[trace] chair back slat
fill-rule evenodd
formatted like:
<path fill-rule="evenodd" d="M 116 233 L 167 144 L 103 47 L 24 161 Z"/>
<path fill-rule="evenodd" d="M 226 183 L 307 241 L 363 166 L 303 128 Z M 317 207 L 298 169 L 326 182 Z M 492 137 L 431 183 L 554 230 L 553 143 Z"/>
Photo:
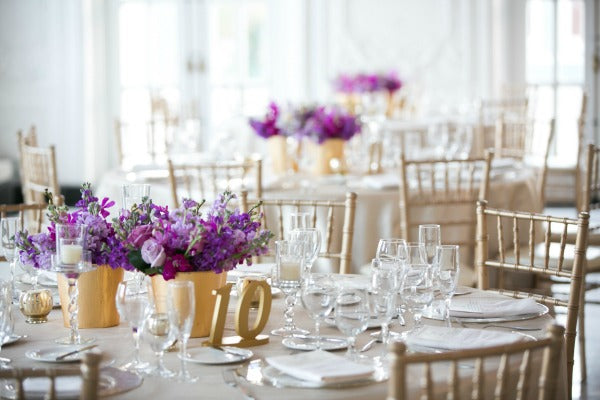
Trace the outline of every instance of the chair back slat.
<path fill-rule="evenodd" d="M 390 343 L 390 378 L 388 382 L 388 391 L 387 400 L 406 400 L 415 398 L 414 393 L 416 388 L 424 394 L 421 398 L 434 399 L 434 392 L 447 392 L 447 399 L 459 399 L 468 398 L 479 400 L 486 398 L 485 387 L 493 388 L 492 395 L 497 399 L 519 398 L 545 400 L 549 389 L 554 389 L 561 368 L 546 368 L 559 359 L 563 342 L 564 328 L 558 324 L 549 327 L 545 338 L 535 341 L 518 341 L 510 344 L 440 353 L 407 353 L 406 343 L 400 342 Z M 458 372 L 462 363 L 474 361 L 471 380 L 470 397 L 461 392 L 467 377 L 465 373 Z M 421 374 L 422 385 L 415 387 L 410 383 L 416 381 L 407 374 L 410 366 L 423 364 L 425 373 Z M 433 384 L 443 385 L 443 380 L 433 378 L 433 373 L 442 374 L 447 371 L 446 387 L 436 387 L 434 391 Z M 533 368 L 532 363 L 533 359 L 540 360 L 540 368 Z M 528 381 L 536 382 L 537 393 L 534 393 Z M 520 361 L 517 368 L 512 368 L 514 361 Z M 495 375 L 495 381 L 492 385 L 491 377 Z M 510 383 L 519 382 L 516 386 Z"/>
<path fill-rule="evenodd" d="M 240 191 L 253 186 L 253 194 L 259 198 L 262 193 L 262 160 L 256 160 L 237 162 L 210 162 L 190 164 L 176 164 L 171 160 L 167 160 L 172 200 L 174 207 L 179 207 L 182 198 L 191 198 L 198 201 L 204 199 L 213 200 L 222 192 L 228 189 L 234 191 Z M 255 179 L 250 179 L 253 174 Z"/>
<path fill-rule="evenodd" d="M 338 260 L 339 264 L 339 272 L 343 274 L 351 272 L 352 250 L 356 201 L 356 194 L 351 192 L 347 193 L 344 200 L 339 201 L 323 200 L 298 200 L 284 199 L 250 198 L 247 191 L 243 190 L 240 196 L 240 207 L 242 211 L 247 211 L 251 205 L 261 203 L 260 208 L 263 218 L 263 226 L 271 231 L 276 235 L 274 240 L 285 239 L 288 228 L 285 219 L 286 211 L 305 211 L 310 213 L 310 222 L 312 227 L 320 228 L 322 235 L 322 240 L 319 258 Z M 273 257 L 274 253 L 271 248 L 265 257 Z M 277 226 L 274 226 L 267 221 L 275 222 Z"/>
<path fill-rule="evenodd" d="M 24 136 L 20 130 L 17 135 L 20 158 L 20 175 L 24 201 L 27 203 L 46 203 L 44 194 L 46 189 L 50 191 L 55 197 L 55 204 L 61 205 L 63 200 L 61 195 L 57 177 L 56 158 L 54 146 L 44 147 L 39 147 L 37 143 L 37 138 L 34 127 L 28 136 Z"/>

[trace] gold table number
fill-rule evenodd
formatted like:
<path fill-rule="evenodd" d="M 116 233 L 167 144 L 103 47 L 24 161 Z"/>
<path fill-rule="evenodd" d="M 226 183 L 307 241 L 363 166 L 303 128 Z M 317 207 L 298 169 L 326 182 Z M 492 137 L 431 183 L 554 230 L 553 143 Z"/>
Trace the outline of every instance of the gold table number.
<path fill-rule="evenodd" d="M 250 280 L 242 291 L 236 308 L 235 317 L 235 330 L 238 336 L 223 337 L 223 333 L 226 319 L 229 302 L 232 283 L 229 283 L 217 290 L 213 290 L 213 294 L 217 296 L 210 335 L 208 340 L 202 344 L 206 346 L 219 346 L 223 345 L 241 347 L 250 347 L 265 344 L 269 342 L 269 336 L 260 334 L 264 328 L 268 320 L 270 313 L 272 301 L 272 297 L 270 285 L 265 280 Z M 257 316 L 251 329 L 249 326 L 250 309 L 257 290 L 259 297 Z"/>

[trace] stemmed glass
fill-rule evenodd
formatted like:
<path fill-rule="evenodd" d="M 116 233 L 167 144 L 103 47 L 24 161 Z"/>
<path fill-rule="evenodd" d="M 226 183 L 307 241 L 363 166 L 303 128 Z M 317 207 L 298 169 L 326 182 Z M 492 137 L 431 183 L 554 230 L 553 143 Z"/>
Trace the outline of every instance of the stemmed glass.
<path fill-rule="evenodd" d="M 53 256 L 51 270 L 61 273 L 67 278 L 68 284 L 69 303 L 68 308 L 69 313 L 70 335 L 64 338 L 57 339 L 56 342 L 62 344 L 86 344 L 94 341 L 96 339 L 90 338 L 82 338 L 79 333 L 77 316 L 78 312 L 78 295 L 77 280 L 81 274 L 96 269 L 92 263 L 91 252 L 84 250 L 87 225 L 68 225 L 56 224 L 56 244 L 57 254 Z"/>
<path fill-rule="evenodd" d="M 302 229 L 310 227 L 310 213 L 306 212 L 302 212 L 298 211 L 299 212 L 292 212 L 290 215 L 290 219 L 291 223 L 290 227 L 290 231 L 293 231 L 297 229 Z"/>
<path fill-rule="evenodd" d="M 128 210 L 135 204 L 140 205 L 145 197 L 149 197 L 151 185 L 149 184 L 127 184 L 122 187 L 123 204 L 123 208 Z"/>
<path fill-rule="evenodd" d="M 456 290 L 459 276 L 459 245 L 441 245 L 436 248 L 435 267 L 435 275 L 436 285 L 439 289 L 444 300 L 444 317 L 447 326 L 451 327 L 450 314 L 450 308 L 451 300 Z"/>
<path fill-rule="evenodd" d="M 4 281 L 0 281 L 0 350 L 1 352 L 2 345 L 11 332 L 11 311 L 12 305 L 11 284 Z M 0 361 L 0 366 L 4 366 L 4 362 Z"/>
<path fill-rule="evenodd" d="M 19 227 L 19 219 L 15 217 L 8 217 L 0 219 L 1 241 L 1 245 L 3 253 L 6 259 L 10 263 L 11 281 L 11 291 L 13 300 L 18 298 L 15 288 L 16 247 L 15 240 Z"/>
<path fill-rule="evenodd" d="M 376 257 L 381 259 L 386 258 L 397 259 L 402 262 L 406 256 L 406 248 L 407 242 L 403 239 L 391 238 L 389 239 L 380 239 L 378 245 L 376 253 Z"/>
<path fill-rule="evenodd" d="M 433 264 L 434 259 L 436 252 L 436 248 L 441 244 L 441 240 L 440 225 L 436 224 L 426 224 L 422 225 L 419 225 L 419 243 L 423 243 L 425 248 L 426 256 L 426 262 L 429 264 Z"/>
<path fill-rule="evenodd" d="M 338 292 L 336 299 L 334 312 L 336 325 L 341 332 L 348 337 L 348 346 L 347 357 L 355 361 L 359 359 L 355 346 L 356 336 L 360 333 L 364 332 L 368 326 L 370 316 L 370 312 L 368 290 L 363 288 L 349 287 L 341 287 Z"/>
<path fill-rule="evenodd" d="M 155 366 L 147 371 L 148 375 L 163 377 L 168 378 L 172 377 L 176 374 L 164 367 L 163 358 L 165 350 L 172 344 L 176 337 L 177 330 L 171 322 L 168 313 L 158 312 L 155 307 L 145 320 L 142 329 L 142 339 L 147 342 L 152 350 L 155 354 L 156 360 Z"/>
<path fill-rule="evenodd" d="M 315 322 L 314 341 L 315 349 L 321 349 L 323 340 L 320 334 L 320 324 L 332 311 L 335 303 L 336 291 L 335 283 L 329 274 L 313 273 L 306 275 L 302 282 L 301 289 L 301 300 L 304 307 L 308 314 Z"/>
<path fill-rule="evenodd" d="M 301 241 L 305 242 L 304 250 L 305 252 L 304 271 L 310 272 L 314 263 L 318 256 L 321 245 L 321 238 L 320 231 L 315 228 L 299 228 L 290 232 L 289 237 L 290 241 Z"/>
<path fill-rule="evenodd" d="M 285 301 L 286 305 L 286 309 L 284 313 L 285 321 L 284 327 L 272 330 L 270 334 L 283 336 L 304 335 L 310 333 L 306 330 L 302 329 L 296 327 L 293 320 L 294 313 L 293 308 L 297 300 L 297 293 L 300 288 L 305 254 L 305 242 L 301 241 L 294 241 L 282 240 L 276 242 L 276 262 L 272 277 L 272 286 L 280 289 L 286 296 Z"/>
<path fill-rule="evenodd" d="M 427 263 L 427 255 L 424 243 L 416 242 L 408 242 L 406 245 L 406 254 L 404 258 L 406 265 L 411 264 L 420 264 Z"/>
<path fill-rule="evenodd" d="M 129 280 L 120 282 L 117 288 L 116 299 L 117 308 L 122 318 L 127 321 L 132 329 L 132 333 L 134 342 L 134 353 L 133 360 L 121 366 L 121 369 L 132 371 L 143 371 L 148 368 L 149 364 L 140 360 L 139 356 L 140 340 L 140 331 L 144 321 L 150 310 L 149 292 L 142 293 L 139 286 L 135 280 Z"/>
<path fill-rule="evenodd" d="M 168 313 L 172 326 L 176 328 L 177 332 L 177 338 L 180 343 L 180 352 L 179 356 L 181 365 L 179 373 L 175 377 L 175 381 L 190 383 L 196 382 L 199 378 L 191 376 L 186 367 L 187 349 L 187 343 L 190 337 L 195 313 L 195 305 L 194 284 L 189 281 L 170 281 L 168 284 L 168 298 L 167 296 Z"/>
<path fill-rule="evenodd" d="M 370 306 L 370 318 L 375 318 L 381 325 L 381 337 L 386 351 L 390 336 L 389 327 L 392 319 L 396 313 L 396 299 L 399 288 L 399 280 L 401 275 L 398 271 L 398 264 L 396 260 L 386 259 L 372 259 L 371 277 Z"/>
<path fill-rule="evenodd" d="M 406 270 L 402 284 L 402 297 L 409 311 L 412 312 L 415 325 L 414 329 L 421 327 L 421 320 L 424 310 L 429 306 L 433 300 L 434 293 L 432 269 L 431 265 L 427 264 L 408 264 Z"/>

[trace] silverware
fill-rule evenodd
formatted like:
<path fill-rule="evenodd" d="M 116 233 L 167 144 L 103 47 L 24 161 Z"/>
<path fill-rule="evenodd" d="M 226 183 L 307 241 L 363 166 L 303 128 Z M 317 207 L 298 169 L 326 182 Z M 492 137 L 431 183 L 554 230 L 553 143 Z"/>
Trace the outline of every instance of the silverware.
<path fill-rule="evenodd" d="M 373 338 L 362 347 L 359 351 L 360 353 L 370 350 L 373 345 L 374 344 L 380 340 L 379 338 Z M 380 334 L 379 336 L 381 336 Z"/>
<path fill-rule="evenodd" d="M 226 384 L 232 387 L 240 390 L 246 400 L 258 400 L 252 396 L 248 389 L 240 384 L 237 379 L 237 375 L 233 369 L 226 369 L 222 371 L 223 380 Z"/>
<path fill-rule="evenodd" d="M 480 329 L 493 328 L 499 328 L 517 331 L 539 331 L 543 329 L 539 328 L 526 327 L 514 326 L 500 325 L 494 324 L 489 324 L 484 326 Z"/>
<path fill-rule="evenodd" d="M 223 352 L 227 354 L 233 355 L 239 357 L 243 356 L 239 352 L 234 349 L 232 349 L 215 345 L 214 346 L 210 346 L 212 347 Z"/>
<path fill-rule="evenodd" d="M 91 349 L 97 347 L 97 344 L 93 344 L 93 345 L 86 346 L 76 350 L 69 352 L 63 354 L 56 357 L 55 360 L 58 361 L 62 360 L 69 356 L 83 352 Z"/>

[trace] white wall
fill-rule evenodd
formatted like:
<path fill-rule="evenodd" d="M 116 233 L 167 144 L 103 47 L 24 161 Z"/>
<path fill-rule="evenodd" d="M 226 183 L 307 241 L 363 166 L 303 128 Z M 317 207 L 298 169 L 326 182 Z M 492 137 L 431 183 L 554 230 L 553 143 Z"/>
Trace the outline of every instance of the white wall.
<path fill-rule="evenodd" d="M 81 54 L 81 6 L 78 0 L 0 0 L 0 156 L 17 159 L 16 131 L 20 129 L 27 129 L 34 123 L 37 127 L 40 145 L 56 144 L 59 183 L 79 185 L 84 178 L 83 170 L 84 160 L 82 150 L 84 144 L 82 105 L 83 88 L 82 83 L 83 60 Z"/>

